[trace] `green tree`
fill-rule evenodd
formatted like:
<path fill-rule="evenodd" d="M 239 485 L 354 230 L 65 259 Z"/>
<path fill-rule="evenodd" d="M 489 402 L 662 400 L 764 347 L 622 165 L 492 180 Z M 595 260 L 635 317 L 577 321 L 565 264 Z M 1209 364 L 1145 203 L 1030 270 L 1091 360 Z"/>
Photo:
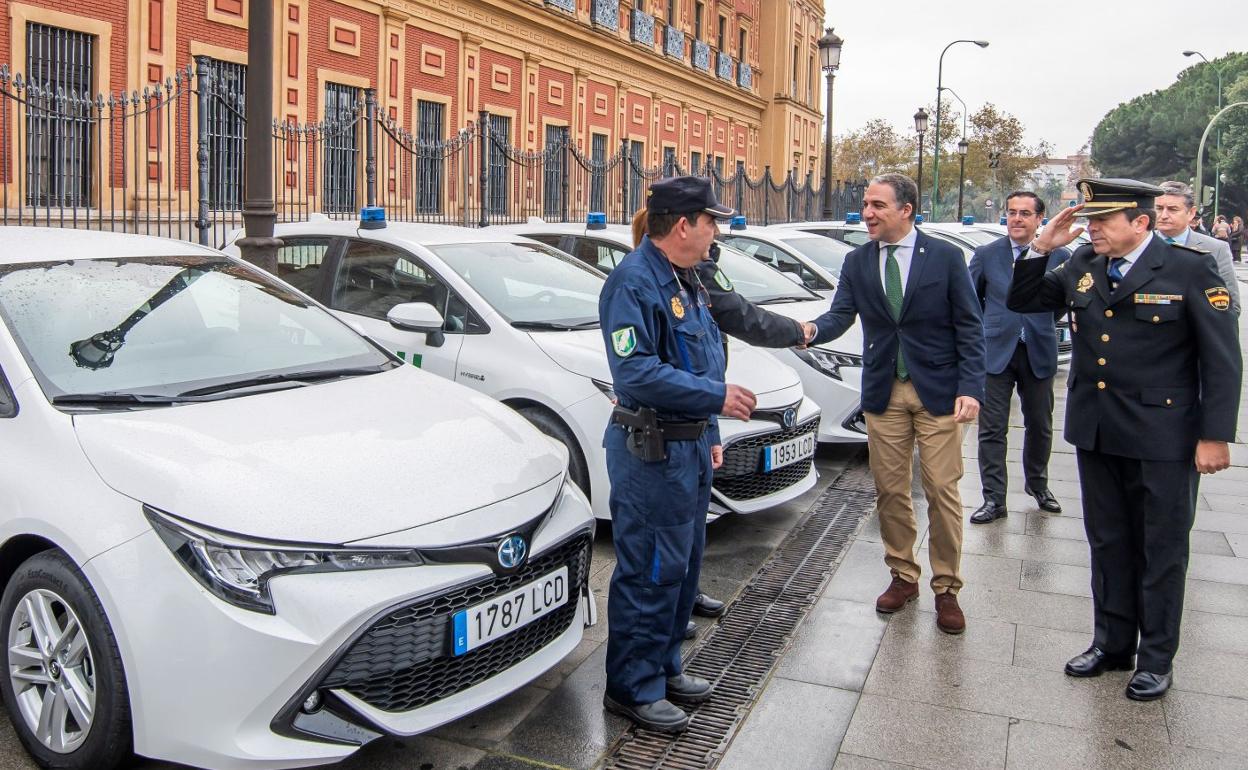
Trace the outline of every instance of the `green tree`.
<path fill-rule="evenodd" d="M 899 134 L 888 120 L 878 118 L 870 121 L 860 129 L 837 137 L 835 145 L 834 168 L 834 177 L 843 180 L 869 179 L 877 174 L 891 172 L 909 172 L 913 164 L 914 145 L 906 136 Z"/>

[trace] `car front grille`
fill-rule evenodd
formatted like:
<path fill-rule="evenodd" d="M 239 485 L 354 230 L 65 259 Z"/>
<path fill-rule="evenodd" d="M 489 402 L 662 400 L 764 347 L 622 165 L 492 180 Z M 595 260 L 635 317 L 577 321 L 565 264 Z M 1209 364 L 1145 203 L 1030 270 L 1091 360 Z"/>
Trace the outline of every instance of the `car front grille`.
<path fill-rule="evenodd" d="M 765 496 L 785 489 L 799 482 L 809 474 L 814 458 L 807 458 L 769 472 L 763 472 L 763 448 L 809 433 L 818 432 L 819 416 L 796 425 L 793 429 L 745 438 L 724 446 L 724 463 L 714 473 L 713 488 L 729 500 L 746 501 Z"/>
<path fill-rule="evenodd" d="M 575 619 L 582 585 L 586 582 L 589 567 L 591 535 L 585 534 L 564 543 L 528 562 L 514 574 L 491 577 L 393 610 L 375 621 L 350 647 L 325 678 L 319 687 L 343 689 L 379 710 L 401 712 L 415 709 L 462 691 L 517 664 L 563 634 Z M 569 571 L 569 603 L 503 637 L 457 657 L 452 655 L 452 615 L 538 578 L 567 564 Z"/>

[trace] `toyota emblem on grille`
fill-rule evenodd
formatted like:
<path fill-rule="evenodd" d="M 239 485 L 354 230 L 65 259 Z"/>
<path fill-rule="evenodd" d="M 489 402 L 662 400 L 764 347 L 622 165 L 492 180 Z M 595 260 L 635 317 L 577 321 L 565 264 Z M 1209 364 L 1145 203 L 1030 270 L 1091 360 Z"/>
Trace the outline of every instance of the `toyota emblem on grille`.
<path fill-rule="evenodd" d="M 527 553 L 527 542 L 519 535 L 513 535 L 501 541 L 497 549 L 497 558 L 501 567 L 505 569 L 513 569 L 522 564 Z"/>
<path fill-rule="evenodd" d="M 792 408 L 788 408 L 783 411 L 782 419 L 783 427 L 786 429 L 792 429 L 795 427 L 796 417 L 796 410 Z"/>

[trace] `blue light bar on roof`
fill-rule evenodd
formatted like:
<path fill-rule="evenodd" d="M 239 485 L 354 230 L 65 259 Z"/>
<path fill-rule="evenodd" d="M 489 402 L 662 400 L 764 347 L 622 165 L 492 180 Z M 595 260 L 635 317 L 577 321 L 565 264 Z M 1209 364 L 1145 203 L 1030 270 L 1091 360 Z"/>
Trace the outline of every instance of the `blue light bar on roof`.
<path fill-rule="evenodd" d="M 589 212 L 587 216 L 587 229 L 592 230 L 598 230 L 605 229 L 607 225 L 607 217 L 605 212 Z"/>
<path fill-rule="evenodd" d="M 360 228 L 365 230 L 384 229 L 386 226 L 386 218 L 384 208 L 376 206 L 363 207 L 360 212 Z"/>
<path fill-rule="evenodd" d="M 747 227 L 747 217 L 742 215 L 732 216 L 730 223 L 730 230 L 745 230 Z"/>
<path fill-rule="evenodd" d="M 962 217 L 961 223 L 968 226 L 975 224 L 975 219 L 973 215 L 967 215 Z"/>
<path fill-rule="evenodd" d="M 861 224 L 861 214 L 857 212 L 852 212 L 847 214 L 845 220 L 846 224 Z"/>
<path fill-rule="evenodd" d="M 915 223 L 917 224 L 921 224 L 924 222 L 924 218 L 922 214 L 918 214 L 915 218 Z"/>
<path fill-rule="evenodd" d="M 1005 216 L 1001 216 L 999 220 L 999 224 L 1004 226 L 1007 222 L 1007 218 Z"/>

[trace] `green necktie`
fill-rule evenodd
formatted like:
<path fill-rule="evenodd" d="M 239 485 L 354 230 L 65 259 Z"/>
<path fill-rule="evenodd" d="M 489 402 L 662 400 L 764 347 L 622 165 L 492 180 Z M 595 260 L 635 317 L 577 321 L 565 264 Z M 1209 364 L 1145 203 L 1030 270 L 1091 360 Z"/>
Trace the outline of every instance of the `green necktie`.
<path fill-rule="evenodd" d="M 1165 241 L 1169 244 L 1177 244 L 1177 242 L 1175 238 L 1171 237 L 1165 237 Z"/>
<path fill-rule="evenodd" d="M 898 245 L 887 245 L 885 293 L 895 320 L 899 320 L 903 301 L 903 294 L 899 264 L 896 258 L 895 253 L 899 247 Z M 896 376 L 903 381 L 908 380 L 908 371 L 905 365 L 901 346 L 899 338 L 896 365 Z"/>

